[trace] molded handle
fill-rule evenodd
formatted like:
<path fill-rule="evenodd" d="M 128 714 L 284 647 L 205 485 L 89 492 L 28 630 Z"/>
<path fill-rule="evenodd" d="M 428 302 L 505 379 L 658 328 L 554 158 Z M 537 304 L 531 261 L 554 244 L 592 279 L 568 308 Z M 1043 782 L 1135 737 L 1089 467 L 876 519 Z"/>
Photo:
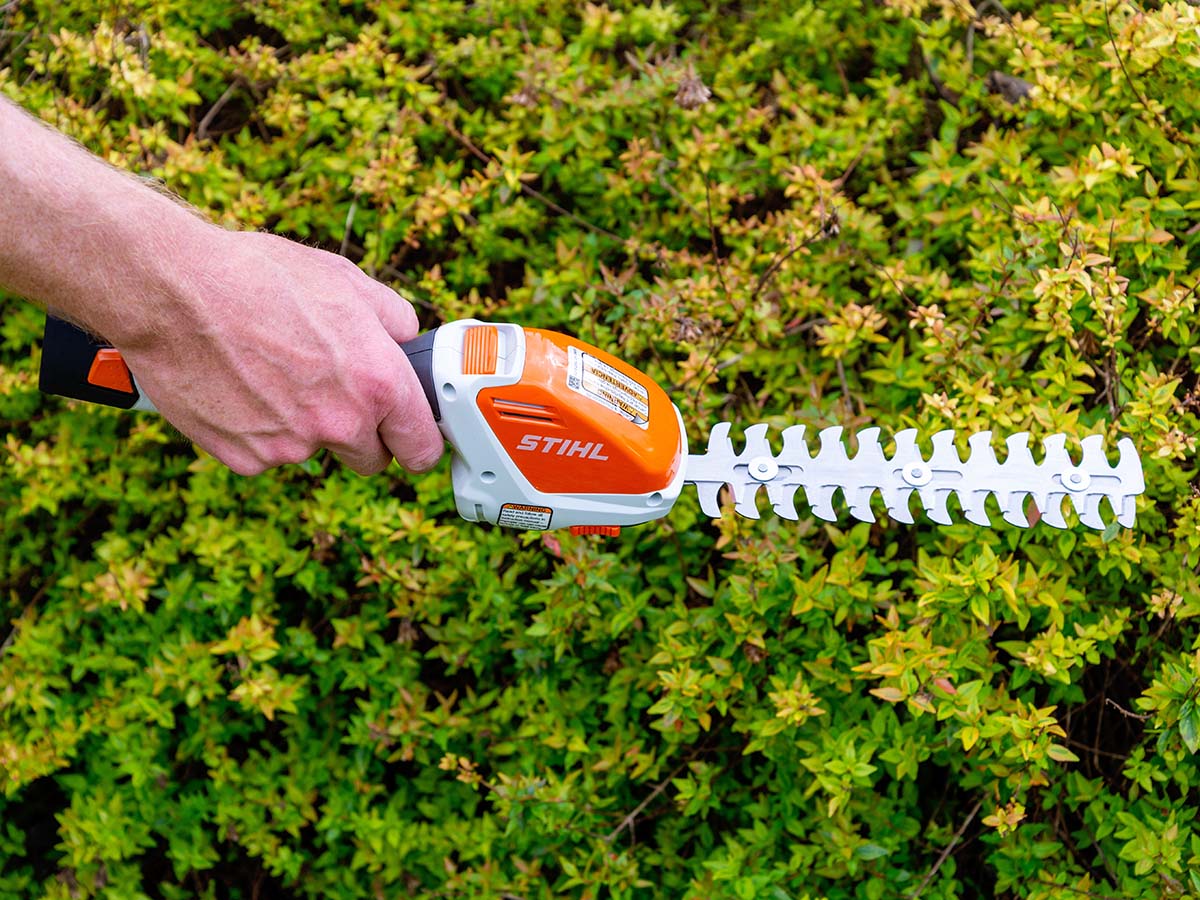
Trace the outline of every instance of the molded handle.
<path fill-rule="evenodd" d="M 44 334 L 39 386 L 43 392 L 125 409 L 154 410 L 153 404 L 140 392 L 136 379 L 117 349 L 74 325 L 48 314 Z M 423 388 L 436 420 L 440 421 L 440 413 L 432 377 L 432 363 L 435 328 L 401 345 L 414 369 Z"/>

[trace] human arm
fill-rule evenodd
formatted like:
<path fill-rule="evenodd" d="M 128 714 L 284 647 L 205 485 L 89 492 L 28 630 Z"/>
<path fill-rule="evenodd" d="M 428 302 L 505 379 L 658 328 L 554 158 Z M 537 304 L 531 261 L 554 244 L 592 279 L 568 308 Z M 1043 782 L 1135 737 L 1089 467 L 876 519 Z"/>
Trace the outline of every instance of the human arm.
<path fill-rule="evenodd" d="M 0 96 L 0 286 L 41 303 L 104 337 L 122 352 L 147 396 L 173 425 L 236 472 L 252 475 L 272 466 L 304 460 L 323 447 L 333 451 L 356 472 L 380 472 L 394 458 L 414 472 L 433 467 L 444 446 L 418 380 L 398 344 L 417 335 L 418 321 L 409 303 L 343 258 L 268 234 L 227 231 L 204 221 L 179 203 L 102 162 Z"/>

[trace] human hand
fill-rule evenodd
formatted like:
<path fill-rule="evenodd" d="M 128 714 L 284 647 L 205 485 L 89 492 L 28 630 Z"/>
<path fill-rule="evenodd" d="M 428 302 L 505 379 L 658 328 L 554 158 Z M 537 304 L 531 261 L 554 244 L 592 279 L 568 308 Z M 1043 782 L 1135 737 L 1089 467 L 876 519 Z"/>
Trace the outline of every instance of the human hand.
<path fill-rule="evenodd" d="M 347 259 L 266 233 L 229 232 L 204 224 L 201 237 L 180 248 L 179 276 L 163 296 L 143 298 L 129 334 L 105 334 L 124 356 L 146 395 L 176 428 L 239 474 L 252 475 L 279 464 L 301 462 L 326 447 L 357 473 L 371 474 L 384 470 L 393 458 L 415 473 L 433 468 L 443 452 L 443 441 L 421 387 L 399 343 L 417 336 L 418 320 L 409 302 L 368 276 Z"/>

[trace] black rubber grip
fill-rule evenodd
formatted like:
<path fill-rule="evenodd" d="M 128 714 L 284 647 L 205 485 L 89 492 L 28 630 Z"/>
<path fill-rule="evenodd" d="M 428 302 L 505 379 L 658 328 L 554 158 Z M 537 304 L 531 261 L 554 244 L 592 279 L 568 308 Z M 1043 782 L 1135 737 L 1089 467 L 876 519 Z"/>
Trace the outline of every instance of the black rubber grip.
<path fill-rule="evenodd" d="M 400 345 L 406 354 L 420 382 L 436 422 L 441 422 L 440 410 L 433 377 L 433 348 L 435 335 L 438 329 L 434 328 L 405 343 Z"/>
<path fill-rule="evenodd" d="M 131 408 L 139 399 L 138 391 L 128 393 L 91 384 L 88 379 L 97 352 L 112 346 L 69 323 L 50 315 L 46 318 L 39 385 L 43 392 L 126 409 Z M 440 410 L 433 380 L 433 346 L 436 327 L 401 345 L 414 369 L 433 412 L 436 421 L 440 421 Z"/>
<path fill-rule="evenodd" d="M 131 393 L 90 384 L 88 377 L 98 351 L 112 346 L 65 321 L 48 314 L 45 326 L 39 382 L 40 391 L 85 401 L 127 409 L 133 407 L 141 397 L 135 388 Z"/>

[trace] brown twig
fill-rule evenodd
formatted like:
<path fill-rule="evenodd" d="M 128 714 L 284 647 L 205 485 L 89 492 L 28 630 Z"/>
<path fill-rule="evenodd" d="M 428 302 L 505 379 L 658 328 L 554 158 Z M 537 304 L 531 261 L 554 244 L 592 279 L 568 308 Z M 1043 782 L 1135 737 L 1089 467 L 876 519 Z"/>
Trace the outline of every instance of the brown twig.
<path fill-rule="evenodd" d="M 628 826 L 631 836 L 634 835 L 633 826 L 638 815 L 658 796 L 663 792 L 670 783 L 687 765 L 686 759 L 674 769 L 667 778 L 660 782 L 642 802 L 623 818 L 616 828 L 606 837 L 605 842 L 611 844 L 620 833 Z"/>
<path fill-rule="evenodd" d="M 817 231 L 810 235 L 802 242 L 793 246 L 785 253 L 777 255 L 758 281 L 750 296 L 749 306 L 754 304 L 769 281 L 790 258 L 822 237 L 825 229 L 820 226 Z M 733 337 L 734 328 L 730 328 L 718 343 L 709 350 L 697 371 L 697 375 L 704 373 L 713 359 L 720 355 Z M 698 405 L 700 394 L 704 387 L 704 380 L 700 381 L 693 396 L 693 406 Z"/>
<path fill-rule="evenodd" d="M 872 134 L 864 143 L 856 155 L 838 177 L 832 183 L 835 189 L 841 189 L 868 151 L 872 149 L 876 141 L 876 135 Z"/>
<path fill-rule="evenodd" d="M 536 189 L 522 181 L 517 181 L 522 192 L 538 201 L 554 212 L 567 218 L 595 233 L 603 235 L 624 244 L 625 239 L 611 231 L 587 221 L 576 214 L 564 208 Z M 489 154 L 479 148 L 466 136 L 445 119 L 438 119 L 439 123 L 469 152 L 486 165 L 490 165 L 494 160 Z"/>
<path fill-rule="evenodd" d="M 241 84 L 241 78 L 235 78 L 218 99 L 209 109 L 199 123 L 196 130 L 198 140 L 206 140 L 208 136 L 208 130 L 215 118 L 230 100 L 236 90 Z"/>
<path fill-rule="evenodd" d="M 713 220 L 711 196 L 711 181 L 707 170 L 704 174 L 704 179 L 707 219 L 714 262 L 717 272 L 719 281 L 722 287 L 727 302 L 731 300 L 731 295 L 726 280 L 717 241 L 717 236 Z"/>
<path fill-rule="evenodd" d="M 960 95 L 946 87 L 934 70 L 932 61 L 921 47 L 918 51 L 927 74 L 928 78 L 940 97 L 952 106 L 957 108 Z"/>
<path fill-rule="evenodd" d="M 950 843 L 944 848 L 932 868 L 927 872 L 922 881 L 915 891 L 908 895 L 910 900 L 916 900 L 922 893 L 958 844 L 966 830 L 973 821 L 980 810 L 983 802 L 980 798 L 969 812 L 967 817 L 955 833 Z"/>
<path fill-rule="evenodd" d="M 836 368 L 840 383 L 843 395 L 846 414 L 848 416 L 853 415 L 852 397 L 846 376 L 845 369 L 842 359 L 839 357 L 836 361 Z"/>
<path fill-rule="evenodd" d="M 1126 709 L 1110 698 L 1106 696 L 1105 704 L 1111 706 L 1120 712 L 1123 716 L 1141 721 L 1146 721 L 1152 719 L 1154 715 L 1148 714 L 1139 714 Z"/>
<path fill-rule="evenodd" d="M 44 595 L 47 587 L 44 583 L 35 594 L 23 611 L 20 617 L 14 621 L 12 629 L 5 639 L 0 645 L 0 658 L 3 657 L 18 635 L 20 631 L 21 625 L 29 616 Z"/>
<path fill-rule="evenodd" d="M 1138 98 L 1144 107 L 1154 118 L 1158 120 L 1164 131 L 1171 139 L 1190 144 L 1190 139 L 1181 133 L 1165 115 L 1152 107 L 1148 98 L 1135 83 L 1127 67 L 1124 59 L 1116 43 L 1112 28 L 1108 1 L 1105 0 L 1104 7 L 1105 22 L 1110 44 L 1116 57 L 1121 70 L 1130 88 Z"/>

